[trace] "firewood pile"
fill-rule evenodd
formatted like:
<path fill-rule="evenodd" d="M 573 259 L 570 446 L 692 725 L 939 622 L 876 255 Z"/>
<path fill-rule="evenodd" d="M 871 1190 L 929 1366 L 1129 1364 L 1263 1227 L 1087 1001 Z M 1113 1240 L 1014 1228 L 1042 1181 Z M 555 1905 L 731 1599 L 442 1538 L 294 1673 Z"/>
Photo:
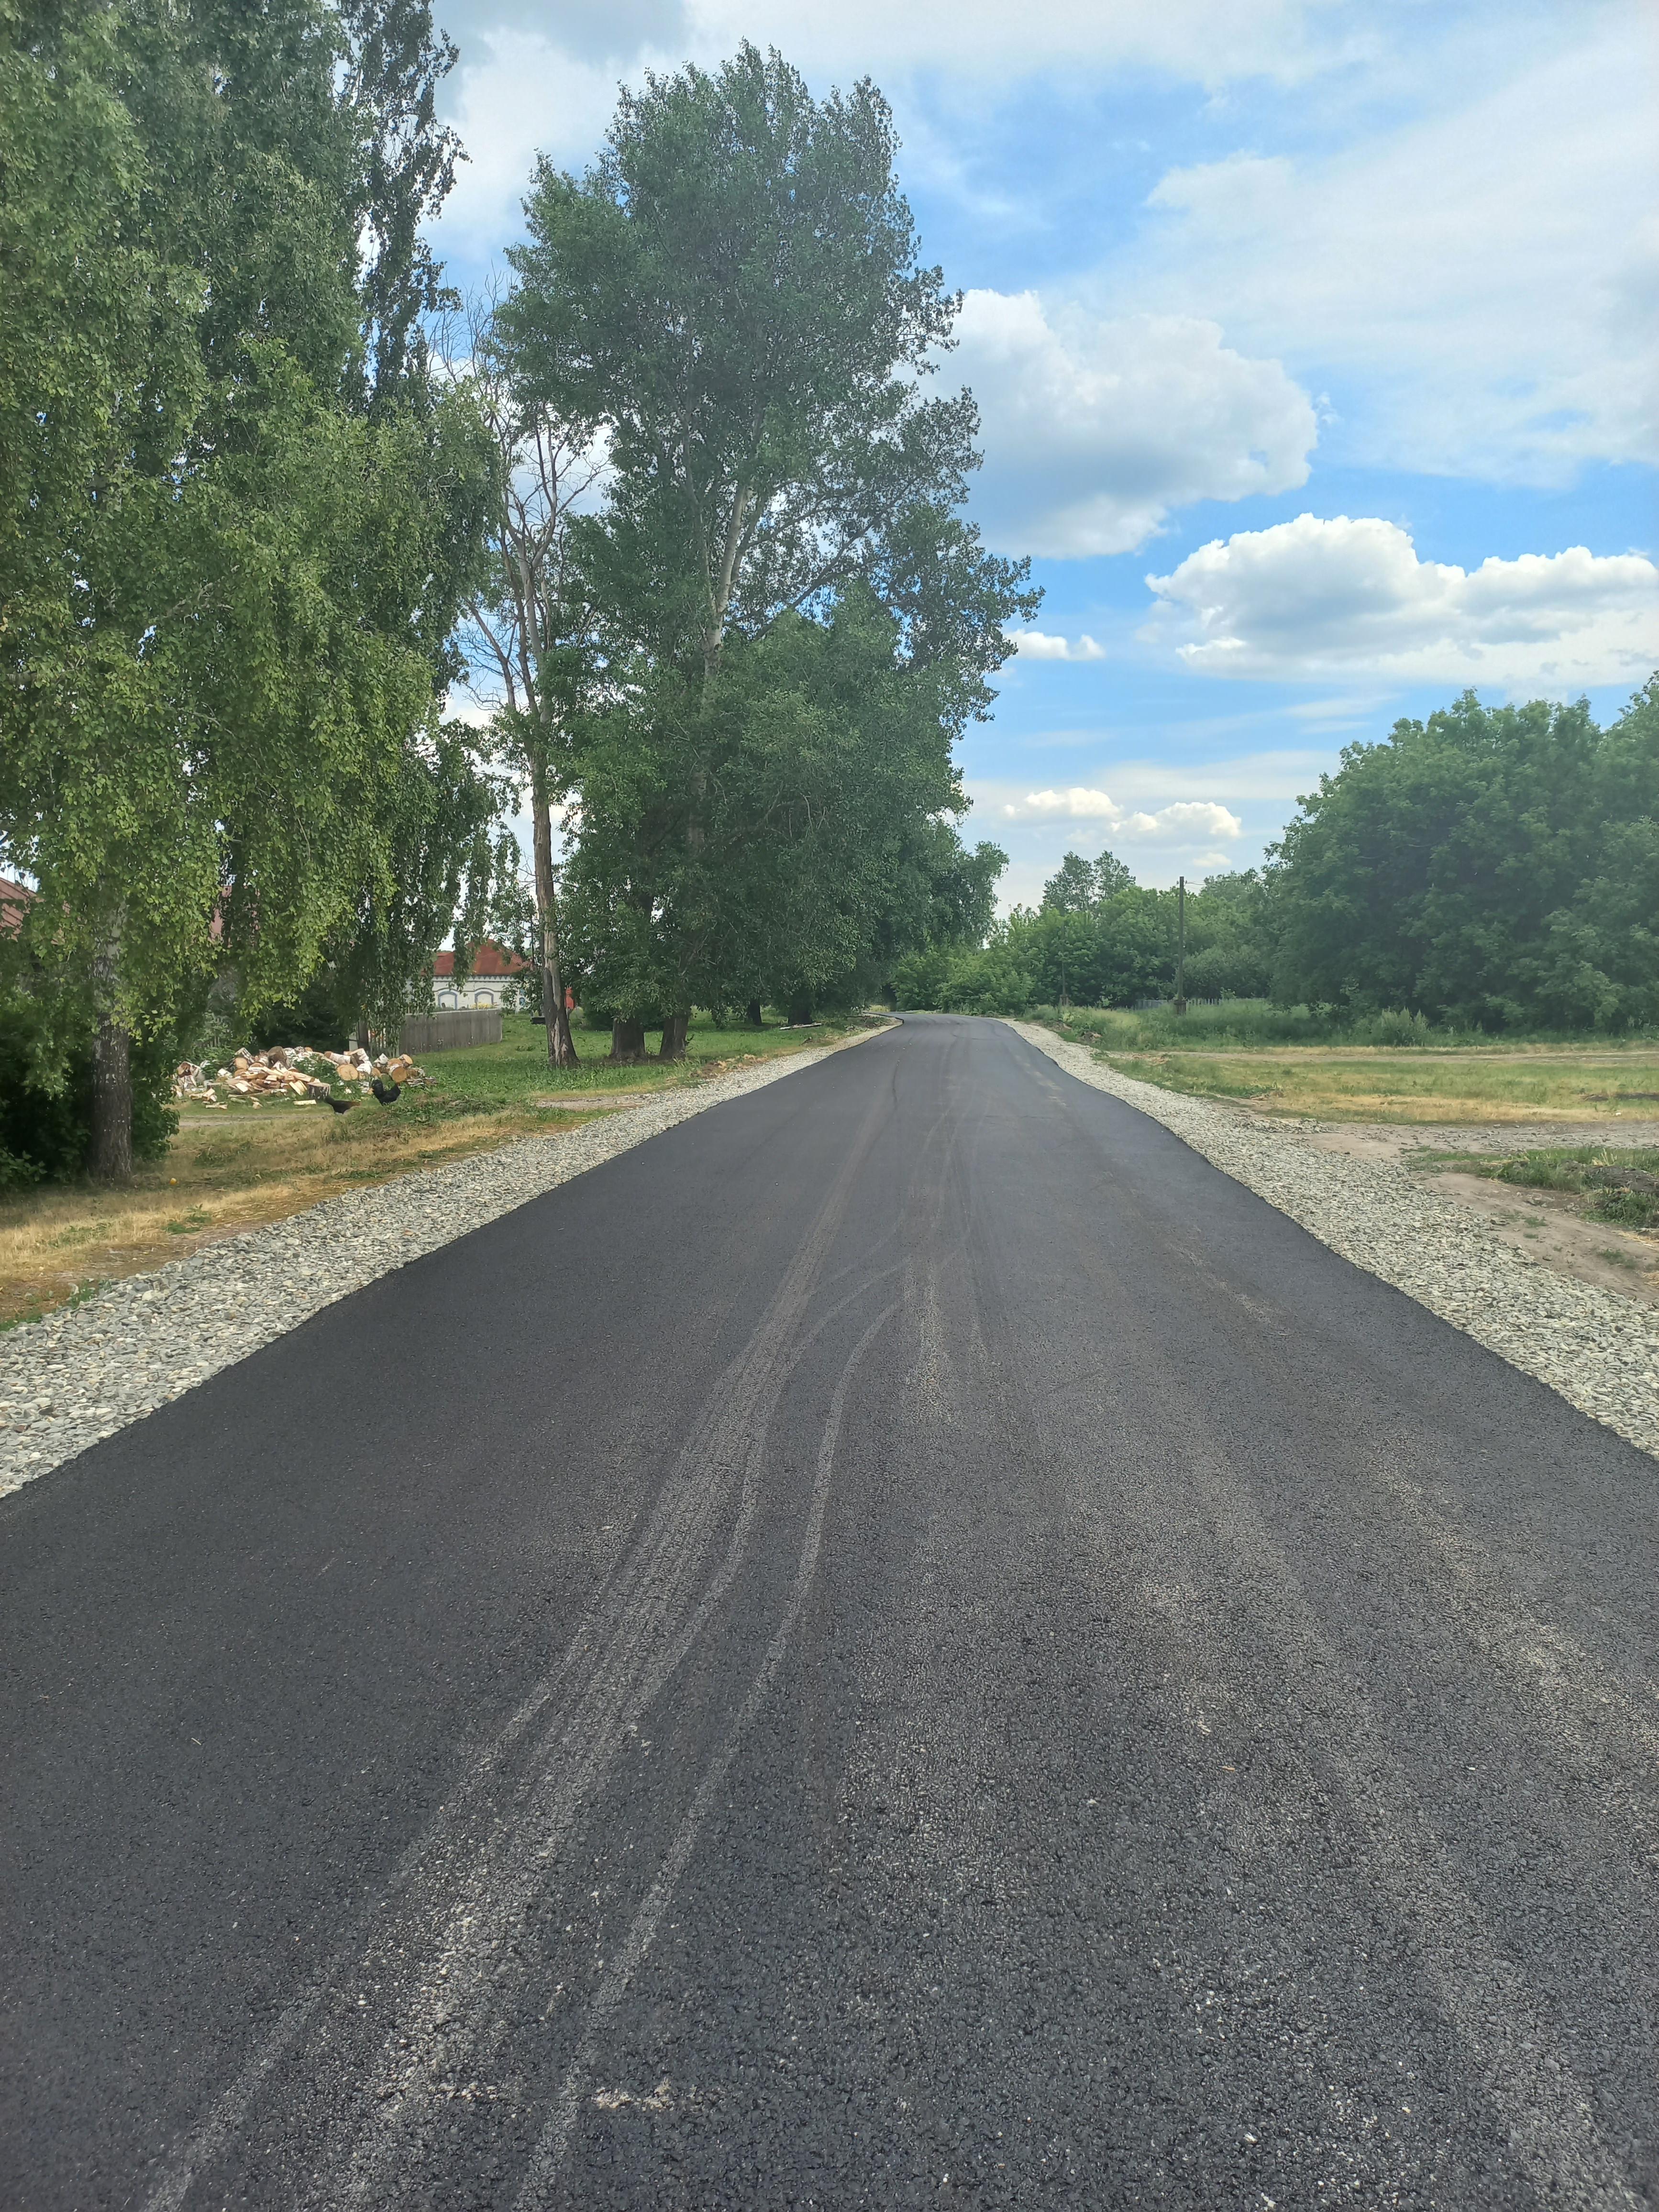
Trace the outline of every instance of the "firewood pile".
<path fill-rule="evenodd" d="M 329 1099 L 349 1103 L 371 1095 L 376 1082 L 385 1088 L 423 1085 L 430 1079 L 407 1054 L 371 1057 L 362 1047 L 338 1053 L 300 1047 L 275 1047 L 263 1052 L 237 1051 L 229 1066 L 210 1072 L 207 1063 L 182 1062 L 175 1071 L 173 1087 L 173 1101 L 224 1110 L 237 1105 L 256 1106 L 269 1100 L 310 1105 Z"/>

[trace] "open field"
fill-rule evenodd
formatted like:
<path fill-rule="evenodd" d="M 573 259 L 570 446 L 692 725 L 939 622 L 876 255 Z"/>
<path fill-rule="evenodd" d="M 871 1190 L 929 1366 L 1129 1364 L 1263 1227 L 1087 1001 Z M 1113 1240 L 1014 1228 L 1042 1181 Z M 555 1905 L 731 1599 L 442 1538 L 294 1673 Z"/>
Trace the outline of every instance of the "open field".
<path fill-rule="evenodd" d="M 1346 1051 L 1139 1054 L 1107 1052 L 1110 1064 L 1144 1079 L 1197 1096 L 1237 1098 L 1263 1112 L 1321 1118 L 1437 1123 L 1645 1119 L 1659 1122 L 1659 1053 L 1611 1071 L 1605 1061 L 1557 1047 L 1510 1058 L 1480 1052 L 1401 1050 L 1376 1048 Z"/>
<path fill-rule="evenodd" d="M 1583 1044 L 1480 1042 L 1249 1044 L 1245 1024 L 1194 1018 L 1229 1013 L 1227 1009 L 1194 1009 L 1184 1036 L 1176 1018 L 1087 1012 L 1050 1022 L 1060 1033 L 1090 1045 L 1121 1072 L 1188 1095 L 1236 1100 L 1258 1112 L 1330 1120 L 1444 1125 L 1651 1121 L 1659 1127 L 1659 1044 L 1650 1039 L 1620 1044 L 1598 1040 Z"/>
<path fill-rule="evenodd" d="M 547 1067 L 544 1031 L 524 1016 L 506 1016 L 502 1044 L 432 1054 L 429 1086 L 409 1090 L 389 1109 L 366 1098 L 343 1116 L 319 1106 L 241 1103 L 221 1112 L 187 1107 L 165 1158 L 140 1167 L 130 1185 L 115 1191 L 88 1184 L 50 1187 L 0 1199 L 0 1328 L 32 1318 L 112 1279 L 155 1267 L 216 1237 L 278 1219 L 342 1192 L 493 1148 L 528 1133 L 550 1133 L 584 1124 L 586 1099 L 599 1112 L 663 1088 L 697 1082 L 734 1066 L 829 1041 L 839 1027 L 723 1030 L 702 1018 L 690 1034 L 685 1062 L 621 1068 L 604 1065 L 609 1034 L 577 1031 L 580 1068 L 556 1073 Z"/>
<path fill-rule="evenodd" d="M 1506 1034 L 1432 1024 L 1420 1017 L 1396 1012 L 1369 1016 L 1345 1016 L 1328 1010 L 1278 1007 L 1263 1000 L 1192 1002 L 1182 1017 L 1166 1004 L 1141 1010 L 1071 1007 L 1063 1012 L 1066 1027 L 1116 1050 L 1133 1052 L 1200 1048 L 1218 1054 L 1286 1047 L 1345 1052 L 1373 1047 L 1448 1050 L 1501 1057 L 1561 1049 L 1623 1065 L 1633 1058 L 1659 1054 L 1659 1035 Z M 1037 1007 L 1032 1018 L 1054 1025 L 1061 1020 L 1060 1009 Z"/>

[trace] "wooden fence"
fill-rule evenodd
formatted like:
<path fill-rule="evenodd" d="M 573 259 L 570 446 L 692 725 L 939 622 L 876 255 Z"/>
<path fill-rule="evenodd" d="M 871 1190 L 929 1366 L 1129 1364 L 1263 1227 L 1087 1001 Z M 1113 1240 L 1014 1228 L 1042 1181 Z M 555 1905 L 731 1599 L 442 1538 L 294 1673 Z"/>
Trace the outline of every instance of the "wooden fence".
<path fill-rule="evenodd" d="M 400 1030 L 398 1049 L 418 1057 L 447 1049 L 500 1043 L 502 1040 L 502 1017 L 499 1009 L 443 1009 L 428 1015 L 406 1018 Z"/>

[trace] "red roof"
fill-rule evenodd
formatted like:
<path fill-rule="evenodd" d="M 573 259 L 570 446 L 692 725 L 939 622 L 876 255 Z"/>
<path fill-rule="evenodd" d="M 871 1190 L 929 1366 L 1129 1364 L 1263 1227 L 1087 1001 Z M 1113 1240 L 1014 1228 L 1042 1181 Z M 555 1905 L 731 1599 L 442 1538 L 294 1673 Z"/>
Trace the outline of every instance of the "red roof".
<path fill-rule="evenodd" d="M 526 970 L 531 964 L 515 953 L 508 952 L 493 941 L 485 940 L 479 946 L 469 973 L 471 976 L 486 978 L 512 975 Z M 454 972 L 454 952 L 446 948 L 436 955 L 434 974 L 440 979 L 452 977 Z"/>
<path fill-rule="evenodd" d="M 17 933 L 21 928 L 24 910 L 33 901 L 35 894 L 27 886 L 0 876 L 0 933 L 9 935 Z"/>

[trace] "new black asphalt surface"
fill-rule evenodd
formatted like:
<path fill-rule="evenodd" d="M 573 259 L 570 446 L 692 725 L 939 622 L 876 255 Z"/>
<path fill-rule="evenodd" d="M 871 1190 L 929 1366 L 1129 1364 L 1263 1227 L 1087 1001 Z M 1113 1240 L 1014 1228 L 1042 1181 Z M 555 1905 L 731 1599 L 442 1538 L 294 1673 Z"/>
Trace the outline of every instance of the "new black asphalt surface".
<path fill-rule="evenodd" d="M 369 1288 L 0 1505 L 0 1645 L 5 1656 L 1 2203 L 19 2208 L 1033 2206 L 1617 2206 L 1659 2202 L 1659 1633 L 1656 1463 L 1304 1234 L 1134 1111 L 1069 1078 L 999 1024 L 923 1018 L 701 1116 Z"/>

